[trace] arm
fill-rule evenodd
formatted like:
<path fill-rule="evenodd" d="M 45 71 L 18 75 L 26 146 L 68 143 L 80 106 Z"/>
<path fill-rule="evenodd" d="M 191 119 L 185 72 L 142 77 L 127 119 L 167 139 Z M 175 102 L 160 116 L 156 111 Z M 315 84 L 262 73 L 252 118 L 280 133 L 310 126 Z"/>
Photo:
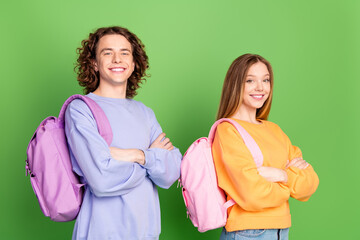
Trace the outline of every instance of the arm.
<path fill-rule="evenodd" d="M 67 108 L 65 116 L 65 130 L 70 150 L 79 168 L 76 172 L 84 178 L 90 189 L 96 196 L 101 197 L 114 196 L 126 194 L 141 183 L 146 178 L 146 171 L 137 164 L 127 161 L 117 161 L 112 156 L 109 147 L 103 138 L 99 135 L 95 121 L 89 109 L 85 103 L 80 100 L 74 100 Z"/>
<path fill-rule="evenodd" d="M 288 181 L 288 177 L 286 171 L 278 168 L 270 167 L 266 167 L 262 166 L 258 168 L 258 173 L 268 181 L 271 182 L 281 182 L 285 183 Z"/>
<path fill-rule="evenodd" d="M 301 150 L 295 146 L 292 146 L 289 139 L 289 159 L 293 159 L 287 166 L 286 171 L 288 176 L 288 180 L 287 185 L 290 190 L 291 197 L 301 201 L 307 201 L 310 197 L 316 190 L 319 183 L 319 179 L 312 166 L 303 160 L 302 157 Z"/>
<path fill-rule="evenodd" d="M 167 138 L 162 140 L 165 136 L 162 132 L 162 130 L 152 110 L 148 108 L 149 114 L 149 120 L 151 124 L 151 144 L 148 149 L 144 150 L 145 158 L 145 163 L 143 166 L 146 170 L 148 174 L 150 179 L 157 185 L 162 188 L 169 188 L 180 176 L 180 165 L 182 157 L 181 153 L 177 148 L 173 147 L 171 143 Z"/>
<path fill-rule="evenodd" d="M 143 165 L 145 164 L 145 155 L 143 151 L 138 149 L 122 149 L 114 147 L 110 147 L 110 151 L 111 155 L 115 160 L 122 161 L 132 162 L 137 163 Z M 155 140 L 151 145 L 150 148 L 161 148 L 169 151 L 174 149 L 174 148 L 169 138 L 165 138 L 165 133 L 161 133 Z"/>
<path fill-rule="evenodd" d="M 218 179 L 219 185 L 239 206 L 247 211 L 260 211 L 265 208 L 276 207 L 281 205 L 288 200 L 290 193 L 288 187 L 281 183 L 270 182 L 260 175 L 250 152 L 245 145 L 239 134 L 233 126 L 228 123 L 223 123 L 218 126 L 213 145 L 213 153 Z"/>
<path fill-rule="evenodd" d="M 145 164 L 145 157 L 144 152 L 138 149 L 122 149 L 114 147 L 110 147 L 110 153 L 111 155 L 115 160 L 122 161 L 137 163 L 143 165 Z"/>

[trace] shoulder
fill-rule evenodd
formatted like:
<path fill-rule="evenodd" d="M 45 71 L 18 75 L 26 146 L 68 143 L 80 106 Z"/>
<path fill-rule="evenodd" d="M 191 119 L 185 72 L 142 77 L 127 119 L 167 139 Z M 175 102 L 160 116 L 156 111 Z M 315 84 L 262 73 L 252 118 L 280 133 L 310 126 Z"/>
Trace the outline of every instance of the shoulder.
<path fill-rule="evenodd" d="M 270 121 L 262 120 L 262 121 L 265 125 L 267 127 L 275 131 L 281 131 L 282 133 L 282 130 L 279 125 L 278 125 L 275 123 Z"/>
<path fill-rule="evenodd" d="M 147 106 L 143 103 L 139 101 L 132 99 L 131 98 L 132 105 L 135 106 L 142 112 L 150 119 L 155 118 L 155 114 L 153 110 L 149 107 Z"/>
<path fill-rule="evenodd" d="M 67 107 L 65 113 L 65 121 L 68 122 L 79 122 L 88 121 L 92 122 L 96 120 L 94 119 L 90 109 L 86 103 L 80 99 L 75 99 L 71 101 Z"/>
<path fill-rule="evenodd" d="M 140 101 L 134 100 L 135 99 L 130 99 L 130 100 L 132 104 L 137 106 L 143 110 L 144 111 L 148 111 L 150 110 L 151 112 L 151 108 L 150 108 Z"/>
<path fill-rule="evenodd" d="M 218 125 L 216 130 L 219 132 L 225 132 L 232 131 L 236 131 L 236 129 L 231 123 L 227 122 L 223 122 Z"/>
<path fill-rule="evenodd" d="M 268 121 L 264 121 L 264 122 L 267 126 L 268 128 L 272 133 L 273 134 L 281 138 L 288 140 L 288 136 L 285 133 L 280 127 L 280 126 L 275 123 Z"/>
<path fill-rule="evenodd" d="M 215 135 L 222 139 L 237 138 L 241 137 L 240 136 L 240 135 L 236 129 L 231 123 L 227 122 L 222 122 L 217 126 Z"/>
<path fill-rule="evenodd" d="M 68 108 L 75 109 L 89 109 L 87 105 L 83 100 L 79 99 L 75 99 L 73 100 L 69 103 Z"/>
<path fill-rule="evenodd" d="M 87 104 L 83 101 L 79 99 L 75 99 L 71 101 L 67 107 L 66 112 L 66 114 L 71 114 L 75 112 L 82 113 L 91 113 L 91 111 Z"/>

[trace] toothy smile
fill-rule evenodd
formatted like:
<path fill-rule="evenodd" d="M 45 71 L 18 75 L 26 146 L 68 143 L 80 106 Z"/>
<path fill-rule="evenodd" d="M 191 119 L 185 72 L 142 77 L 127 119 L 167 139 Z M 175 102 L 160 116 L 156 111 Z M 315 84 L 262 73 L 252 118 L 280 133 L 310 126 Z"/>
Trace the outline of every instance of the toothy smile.
<path fill-rule="evenodd" d="M 109 68 L 111 71 L 116 72 L 121 72 L 125 71 L 125 68 L 119 67 L 115 68 Z"/>
<path fill-rule="evenodd" d="M 252 97 L 256 99 L 262 99 L 264 96 L 264 94 L 252 94 L 254 95 L 249 95 Z"/>

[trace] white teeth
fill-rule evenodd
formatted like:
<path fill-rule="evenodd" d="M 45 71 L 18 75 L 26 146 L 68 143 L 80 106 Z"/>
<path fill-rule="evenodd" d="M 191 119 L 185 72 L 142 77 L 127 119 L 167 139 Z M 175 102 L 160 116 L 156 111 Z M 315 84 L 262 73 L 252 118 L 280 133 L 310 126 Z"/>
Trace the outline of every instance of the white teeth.
<path fill-rule="evenodd" d="M 111 71 L 120 72 L 122 72 L 126 70 L 123 68 L 112 68 Z"/>
<path fill-rule="evenodd" d="M 252 97 L 259 99 L 260 99 L 264 96 L 262 95 L 252 95 Z"/>

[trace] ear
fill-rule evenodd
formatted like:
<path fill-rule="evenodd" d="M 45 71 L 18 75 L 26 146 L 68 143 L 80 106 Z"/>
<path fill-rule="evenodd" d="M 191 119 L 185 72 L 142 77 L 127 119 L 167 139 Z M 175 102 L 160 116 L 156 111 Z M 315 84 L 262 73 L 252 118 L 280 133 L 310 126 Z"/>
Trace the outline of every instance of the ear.
<path fill-rule="evenodd" d="M 94 59 L 93 58 L 92 63 L 96 72 L 98 71 L 98 68 L 96 59 Z"/>

